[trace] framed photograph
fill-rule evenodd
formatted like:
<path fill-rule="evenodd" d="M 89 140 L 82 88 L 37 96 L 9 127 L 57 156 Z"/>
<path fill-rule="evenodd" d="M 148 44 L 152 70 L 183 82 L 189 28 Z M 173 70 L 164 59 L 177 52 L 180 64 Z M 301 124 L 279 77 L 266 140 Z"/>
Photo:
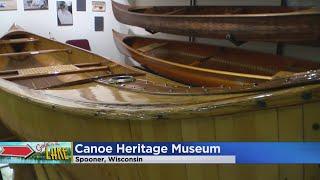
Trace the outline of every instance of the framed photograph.
<path fill-rule="evenodd" d="M 86 0 L 77 0 L 77 11 L 86 11 Z"/>
<path fill-rule="evenodd" d="M 106 10 L 106 5 L 105 1 L 92 1 L 92 6 L 93 10 L 91 11 L 96 12 L 105 12 Z"/>
<path fill-rule="evenodd" d="M 95 31 L 104 31 L 104 17 L 95 17 Z"/>
<path fill-rule="evenodd" d="M 0 0 L 0 11 L 6 11 L 13 10 L 17 10 L 17 0 Z"/>
<path fill-rule="evenodd" d="M 48 0 L 24 0 L 24 10 L 48 10 Z"/>
<path fill-rule="evenodd" d="M 73 25 L 73 18 L 72 5 L 72 1 L 70 0 L 66 1 L 57 1 L 57 15 L 58 25 L 61 26 L 69 26 Z"/>

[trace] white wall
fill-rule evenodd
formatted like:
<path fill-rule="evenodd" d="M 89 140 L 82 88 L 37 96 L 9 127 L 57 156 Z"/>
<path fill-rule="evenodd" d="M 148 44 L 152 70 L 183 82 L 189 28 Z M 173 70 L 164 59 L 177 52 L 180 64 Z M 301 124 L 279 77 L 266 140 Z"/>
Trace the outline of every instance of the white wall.
<path fill-rule="evenodd" d="M 93 52 L 117 60 L 122 58 L 119 53 L 114 44 L 112 34 L 112 29 L 120 30 L 119 24 L 114 17 L 113 14 L 110 0 L 106 0 L 106 12 L 92 12 L 91 0 L 87 0 L 87 11 L 85 12 L 76 11 L 76 0 L 72 0 L 73 6 L 74 26 L 58 26 L 57 23 L 56 4 L 56 0 L 49 0 L 49 10 L 44 10 L 24 11 L 23 4 L 23 0 L 17 0 L 18 7 L 18 11 L 0 11 L 0 36 L 2 36 L 10 27 L 15 22 L 26 30 L 36 34 L 49 37 L 49 31 L 55 39 L 64 43 L 66 40 L 83 38 L 89 40 Z M 104 32 L 94 32 L 94 16 L 104 16 Z M 122 0 L 117 1 L 122 2 Z"/>
<path fill-rule="evenodd" d="M 131 64 L 132 61 L 125 59 L 123 55 L 120 55 L 114 44 L 111 30 L 114 29 L 123 33 L 127 33 L 131 31 L 136 34 L 149 36 L 153 36 L 159 38 L 165 38 L 183 40 L 188 40 L 188 37 L 159 33 L 152 35 L 140 28 L 124 25 L 117 22 L 113 15 L 111 4 L 111 0 L 106 0 L 106 12 L 92 12 L 91 0 L 87 0 L 87 12 L 80 12 L 76 11 L 76 0 L 72 0 L 73 2 L 74 26 L 57 26 L 56 9 L 56 0 L 49 0 L 49 10 L 31 11 L 23 11 L 23 0 L 17 0 L 18 4 L 18 11 L 0 11 L 0 37 L 4 34 L 14 22 L 26 29 L 26 30 L 49 38 L 49 31 L 56 40 L 63 42 L 70 39 L 77 39 L 84 38 L 89 40 L 93 52 L 113 59 L 121 61 L 125 60 L 126 63 Z M 320 61 L 320 47 L 311 47 L 293 46 L 291 45 L 284 48 L 284 55 L 294 57 L 310 60 Z M 256 0 L 243 0 L 239 1 L 233 0 L 198 0 L 198 5 L 274 5 L 276 6 L 281 4 L 281 0 L 272 0 L 268 1 Z M 136 4 L 148 6 L 153 5 L 189 5 L 190 0 L 136 0 Z M 242 48 L 271 53 L 276 53 L 276 45 L 272 43 L 251 42 L 239 47 Z M 94 32 L 94 16 L 104 16 L 105 22 L 104 32 Z M 197 38 L 196 42 L 215 44 L 234 47 L 231 43 L 223 40 L 215 40 L 211 39 Z M 319 0 L 289 0 L 289 5 L 320 5 Z M 126 4 L 127 0 L 116 0 L 118 2 Z"/>

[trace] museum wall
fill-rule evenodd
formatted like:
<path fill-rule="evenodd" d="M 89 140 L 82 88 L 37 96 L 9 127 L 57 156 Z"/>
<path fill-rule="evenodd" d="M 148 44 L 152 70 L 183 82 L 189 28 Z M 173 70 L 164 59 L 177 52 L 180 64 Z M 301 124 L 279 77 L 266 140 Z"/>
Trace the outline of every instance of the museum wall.
<path fill-rule="evenodd" d="M 148 33 L 141 28 L 129 26 L 117 22 L 113 15 L 111 4 L 111 0 L 106 0 L 106 12 L 93 12 L 92 9 L 91 0 L 87 0 L 87 11 L 76 11 L 76 0 L 72 0 L 73 4 L 73 18 L 74 22 L 73 26 L 58 26 L 57 19 L 56 1 L 50 0 L 49 3 L 49 10 L 42 10 L 24 11 L 23 4 L 23 0 L 18 0 L 18 10 L 14 11 L 0 11 L 0 19 L 1 23 L 0 30 L 0 36 L 2 36 L 14 22 L 31 32 L 47 37 L 52 37 L 59 41 L 64 42 L 70 39 L 79 39 L 83 38 L 89 40 L 93 52 L 116 60 L 123 61 L 129 64 L 133 63 L 131 60 L 127 59 L 119 53 L 114 44 L 111 30 L 115 29 L 123 33 L 135 34 L 160 38 L 168 38 L 186 41 L 190 38 L 184 36 L 168 35 L 170 34 L 159 33 L 152 35 Z M 320 48 L 316 47 L 291 45 L 285 45 L 283 49 L 283 55 L 286 56 L 296 57 L 309 60 L 320 61 Z M 257 0 L 244 0 L 240 1 L 236 0 L 197 0 L 198 5 L 273 5 L 277 6 L 281 4 L 281 0 L 271 0 L 267 1 Z M 270 53 L 276 53 L 277 45 L 273 43 L 250 42 L 238 48 L 241 48 Z M 190 5 L 190 0 L 135 0 L 136 5 L 143 5 L 147 6 L 158 5 Z M 201 38 L 196 38 L 195 42 L 214 44 L 225 46 L 236 47 L 228 41 L 222 40 L 217 40 Z M 320 5 L 320 0 L 288 0 L 288 4 L 292 6 L 303 5 Z M 94 16 L 104 16 L 104 32 L 95 32 L 94 27 Z M 127 0 L 116 0 L 118 2 L 126 4 Z"/>
<path fill-rule="evenodd" d="M 286 56 L 299 58 L 309 60 L 316 61 L 320 61 L 320 47 L 305 46 L 289 45 L 284 45 L 283 50 L 283 55 Z M 259 6 L 266 5 L 277 6 L 281 5 L 281 0 L 271 0 L 267 1 L 257 0 L 204 0 L 197 0 L 197 5 L 261 5 Z M 273 43 L 249 42 L 238 48 L 248 49 L 258 51 L 276 54 L 277 50 L 277 44 Z M 149 6 L 156 5 L 190 5 L 190 0 L 174 0 L 176 1 L 168 0 L 136 0 L 135 4 L 140 6 L 141 5 Z M 320 0 L 287 0 L 288 6 L 320 6 Z M 227 41 L 223 40 L 218 40 L 202 38 L 196 38 L 196 42 L 215 44 L 224 46 L 235 47 L 234 45 Z M 136 34 L 147 35 L 151 35 L 140 28 L 121 25 L 122 31 Z M 168 37 L 180 40 L 188 40 L 188 37 L 176 36 L 168 35 L 160 33 L 152 36 L 163 38 Z"/>
<path fill-rule="evenodd" d="M 17 0 L 18 10 L 12 11 L 0 11 L 0 20 L 1 24 L 0 29 L 0 36 L 2 36 L 10 27 L 13 23 L 16 23 L 28 31 L 47 37 L 50 37 L 49 33 L 57 40 L 63 42 L 67 40 L 84 38 L 89 40 L 93 52 L 114 59 L 121 59 L 120 55 L 114 44 L 112 34 L 112 29 L 119 30 L 119 24 L 114 17 L 112 12 L 111 1 L 106 1 L 106 12 L 92 12 L 91 0 L 87 0 L 87 12 L 76 11 L 76 0 L 72 0 L 73 4 L 73 19 L 74 23 L 73 26 L 58 26 L 57 19 L 56 1 L 49 0 L 49 10 L 38 10 L 24 11 L 23 0 Z M 95 32 L 94 27 L 94 16 L 104 16 L 104 32 Z M 120 2 L 128 2 L 124 0 L 117 0 Z"/>

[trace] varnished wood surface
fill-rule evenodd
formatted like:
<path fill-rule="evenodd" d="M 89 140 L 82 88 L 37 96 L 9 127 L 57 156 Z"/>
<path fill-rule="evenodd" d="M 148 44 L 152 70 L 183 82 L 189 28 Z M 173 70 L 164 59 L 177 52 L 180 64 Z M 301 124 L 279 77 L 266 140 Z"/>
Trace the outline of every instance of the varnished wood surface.
<path fill-rule="evenodd" d="M 319 116 L 320 85 L 317 71 L 291 77 L 287 82 L 295 82 L 289 86 L 281 81 L 278 88 L 248 92 L 240 92 L 213 94 L 206 93 L 205 88 L 193 88 L 123 65 L 115 63 L 107 59 L 73 47 L 43 38 L 34 34 L 13 30 L 1 39 L 31 37 L 39 39 L 38 43 L 8 44 L 0 47 L 0 53 L 11 53 L 50 49 L 70 48 L 73 53 L 52 53 L 33 56 L 22 56 L 0 57 L 0 71 L 21 70 L 31 68 L 87 63 L 83 68 L 104 66 L 108 66 L 110 70 L 103 72 L 91 72 L 9 81 L 0 78 L 0 121 L 22 140 L 27 141 L 106 141 L 115 142 L 150 141 L 154 142 L 179 141 L 276 141 L 281 139 L 290 139 L 299 141 L 306 140 L 319 141 L 318 132 L 313 130 L 312 125 L 320 122 L 313 118 Z M 30 179 L 59 179 L 156 179 L 215 179 L 222 180 L 229 179 L 233 180 L 280 179 L 287 177 L 301 178 L 301 167 L 293 167 L 274 165 L 263 166 L 185 165 L 63 165 L 54 166 L 38 165 L 34 167 L 35 174 L 28 168 L 20 167 L 20 177 L 26 176 Z M 92 81 L 76 85 L 71 82 L 107 75 L 110 71 L 114 74 L 129 74 L 140 73 L 135 82 L 129 83 L 124 86 Z M 310 165 L 302 167 L 304 180 L 319 179 L 317 166 Z M 279 112 L 295 115 L 294 119 L 289 122 Z M 185 90 L 179 96 L 170 90 L 175 89 Z M 51 88 L 52 85 L 60 85 L 67 82 L 69 85 Z M 40 86 L 50 88 L 37 90 Z M 285 109 L 293 105 L 298 108 Z M 303 129 L 298 127 L 302 122 Z M 295 174 L 288 173 L 297 170 Z"/>
<path fill-rule="evenodd" d="M 237 41 L 260 41 L 283 42 L 288 42 L 319 41 L 320 37 L 320 26 L 318 22 L 320 21 L 320 12 L 318 8 L 295 7 L 291 8 L 271 6 L 264 7 L 244 6 L 233 7 L 223 6 L 206 6 L 184 7 L 175 6 L 153 7 L 132 7 L 112 1 L 114 15 L 119 22 L 126 24 L 144 28 L 151 32 L 162 32 L 174 34 L 183 35 L 225 39 L 229 36 Z"/>
<path fill-rule="evenodd" d="M 315 62 L 305 61 L 268 54 L 230 48 L 201 44 L 159 39 L 147 38 L 136 36 L 131 36 L 118 33 L 114 31 L 114 39 L 120 52 L 135 59 L 138 62 L 152 71 L 171 79 L 194 86 L 216 87 L 220 85 L 234 87 L 249 86 L 253 84 L 258 85 L 277 78 L 285 77 L 288 75 L 300 72 L 303 72 L 320 68 L 320 64 Z"/>

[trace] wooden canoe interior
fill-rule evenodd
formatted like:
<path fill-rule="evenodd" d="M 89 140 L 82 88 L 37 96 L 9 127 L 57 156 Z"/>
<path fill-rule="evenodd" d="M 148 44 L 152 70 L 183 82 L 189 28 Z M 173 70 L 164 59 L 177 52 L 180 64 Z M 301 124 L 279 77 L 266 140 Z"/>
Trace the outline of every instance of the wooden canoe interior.
<path fill-rule="evenodd" d="M 267 78 L 266 79 L 252 78 L 237 76 L 233 77 L 229 76 L 216 74 L 216 76 L 227 81 L 237 81 L 245 83 L 253 83 L 257 84 L 269 81 L 267 77 L 273 78 L 284 76 L 300 72 L 305 72 L 311 70 L 315 70 L 320 68 L 320 64 L 318 63 L 308 61 L 304 61 L 267 54 L 231 48 L 221 47 L 201 44 L 173 41 L 138 37 L 134 36 L 130 36 L 123 39 L 124 43 L 139 52 L 149 57 L 156 58 L 169 63 L 174 63 L 192 68 L 199 68 L 204 71 L 209 70 L 214 70 L 262 76 Z M 217 84 L 216 86 L 223 85 L 225 84 Z M 162 63 L 164 67 L 167 63 Z M 150 69 L 154 71 L 158 69 Z"/>
<path fill-rule="evenodd" d="M 17 32 L 12 32 L 0 39 L 0 78 L 1 78 L 32 89 L 38 90 L 48 95 L 79 102 L 108 103 L 121 104 L 125 103 L 136 104 L 154 104 L 173 103 L 168 97 L 178 94 L 184 96 L 174 103 L 190 103 L 191 95 L 198 95 L 199 97 L 194 103 L 206 102 L 209 100 L 216 100 L 234 96 L 224 95 L 211 97 L 205 96 L 209 93 L 215 93 L 217 89 L 212 89 L 194 88 L 147 73 L 115 63 L 105 58 L 77 48 L 22 31 Z M 134 78 L 134 81 L 123 84 L 111 84 L 108 80 L 121 76 L 129 76 Z M 225 93 L 224 89 L 220 88 L 218 94 Z M 239 93 L 237 96 L 243 95 Z"/>
<path fill-rule="evenodd" d="M 72 50 L 60 45 L 53 47 L 53 43 L 47 43 L 44 39 L 30 35 L 26 33 L 14 33 L 0 40 L 0 50 L 1 52 L 0 57 L 1 61 L 0 66 L 0 77 L 34 89 L 44 89 L 64 84 L 69 81 L 74 81 L 100 75 L 105 75 L 108 71 L 108 67 L 102 63 L 97 61 L 95 62 L 85 62 L 86 58 L 77 60 L 72 58 Z"/>
<path fill-rule="evenodd" d="M 291 7 L 277 7 L 273 6 L 257 7 L 243 6 L 233 7 L 227 6 L 229 7 L 223 6 L 201 6 L 201 8 L 196 7 L 174 6 L 170 7 L 165 6 L 161 7 L 139 8 L 133 8 L 129 9 L 129 11 L 139 13 L 148 14 L 152 14 L 175 15 L 221 15 L 244 14 L 257 14 L 280 13 L 289 13 L 297 11 L 302 11 L 310 9 L 311 8 Z"/>

